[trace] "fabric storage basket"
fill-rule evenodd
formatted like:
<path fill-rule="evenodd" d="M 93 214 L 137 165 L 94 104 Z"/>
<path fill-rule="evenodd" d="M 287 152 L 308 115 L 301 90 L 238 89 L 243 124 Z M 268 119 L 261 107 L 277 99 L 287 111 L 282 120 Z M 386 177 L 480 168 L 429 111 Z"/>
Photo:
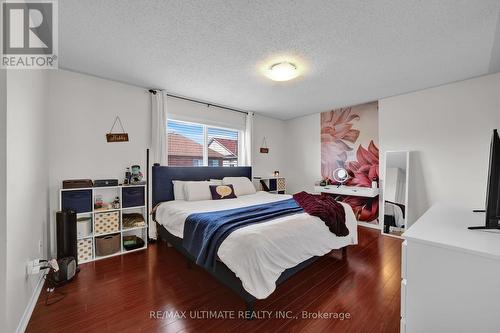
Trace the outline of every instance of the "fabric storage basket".
<path fill-rule="evenodd" d="M 284 191 L 286 188 L 286 183 L 285 178 L 279 178 L 277 182 L 277 190 L 280 191 Z"/>
<path fill-rule="evenodd" d="M 92 249 L 92 238 L 88 238 L 86 239 L 82 239 L 78 240 L 78 246 L 77 244 L 78 252 L 78 263 L 82 263 L 87 261 L 92 260 L 93 256 Z"/>
<path fill-rule="evenodd" d="M 123 206 L 124 208 L 133 207 L 144 206 L 145 204 L 145 193 L 144 191 L 145 187 L 143 186 L 135 186 L 133 187 L 123 187 L 122 190 L 122 198 Z"/>
<path fill-rule="evenodd" d="M 79 238 L 83 238 L 91 235 L 92 231 L 92 221 L 91 217 L 82 217 L 77 219 L 77 237 Z"/>
<path fill-rule="evenodd" d="M 98 237 L 95 238 L 96 246 L 96 256 L 105 256 L 120 252 L 121 247 L 120 240 L 120 234 L 115 234 L 117 235 L 110 235 L 106 236 Z"/>
<path fill-rule="evenodd" d="M 115 232 L 119 232 L 120 228 L 119 223 L 119 211 L 113 211 L 115 212 L 97 213 L 95 215 L 95 234 L 97 235 L 110 233 Z"/>
<path fill-rule="evenodd" d="M 73 190 L 69 191 L 63 191 L 61 199 L 62 210 L 75 210 L 77 213 L 92 212 L 92 190 Z"/>

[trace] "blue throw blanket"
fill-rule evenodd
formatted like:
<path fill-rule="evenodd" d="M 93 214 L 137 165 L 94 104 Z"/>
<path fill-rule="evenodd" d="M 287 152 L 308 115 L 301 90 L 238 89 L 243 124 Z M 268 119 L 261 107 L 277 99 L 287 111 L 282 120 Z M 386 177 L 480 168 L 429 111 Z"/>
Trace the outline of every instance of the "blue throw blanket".
<path fill-rule="evenodd" d="M 218 250 L 223 241 L 234 231 L 240 228 L 248 225 L 266 221 L 281 216 L 303 212 L 303 210 L 293 198 L 276 202 L 263 204 L 246 207 L 212 212 L 191 214 L 186 219 L 184 227 L 183 240 L 183 246 L 192 256 L 196 258 L 196 263 L 206 268 L 214 269 Z"/>

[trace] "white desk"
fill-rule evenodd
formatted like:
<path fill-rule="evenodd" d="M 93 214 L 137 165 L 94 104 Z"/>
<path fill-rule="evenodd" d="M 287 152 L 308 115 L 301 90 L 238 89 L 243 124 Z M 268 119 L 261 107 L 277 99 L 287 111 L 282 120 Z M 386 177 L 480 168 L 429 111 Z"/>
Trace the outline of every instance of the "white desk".
<path fill-rule="evenodd" d="M 328 193 L 336 195 L 342 195 L 353 196 L 366 197 L 373 198 L 379 195 L 379 189 L 377 188 L 360 187 L 350 186 L 340 185 L 342 186 L 334 185 L 329 185 L 325 186 L 315 186 L 313 190 L 317 193 Z M 376 229 L 379 229 L 380 227 L 378 223 L 376 224 L 371 223 L 362 221 L 358 221 L 358 225 Z"/>
<path fill-rule="evenodd" d="M 377 188 L 360 187 L 350 186 L 340 185 L 342 186 L 332 185 L 325 186 L 315 186 L 314 189 L 315 192 L 320 193 L 320 192 L 341 195 L 355 196 L 366 197 L 376 197 L 379 193 L 379 189 Z"/>
<path fill-rule="evenodd" d="M 467 226 L 485 225 L 484 213 L 474 213 L 465 209 L 438 204 L 434 206 L 407 230 L 402 236 L 407 240 L 403 243 L 402 254 L 401 315 L 401 332 L 498 332 L 500 328 L 500 233 L 468 230 Z"/>

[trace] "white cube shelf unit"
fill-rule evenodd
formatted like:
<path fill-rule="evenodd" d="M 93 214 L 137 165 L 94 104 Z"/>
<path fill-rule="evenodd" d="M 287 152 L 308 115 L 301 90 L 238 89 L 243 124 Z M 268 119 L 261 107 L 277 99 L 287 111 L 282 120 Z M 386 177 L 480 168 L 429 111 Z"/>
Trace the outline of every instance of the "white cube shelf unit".
<path fill-rule="evenodd" d="M 280 194 L 286 194 L 286 181 L 285 177 L 260 177 L 256 176 L 252 179 L 254 179 L 254 185 L 258 191 L 266 191 L 271 193 Z"/>
<path fill-rule="evenodd" d="M 86 218 L 91 220 L 90 234 L 78 234 L 78 260 L 79 264 L 123 254 L 143 250 L 147 248 L 147 228 L 148 214 L 146 206 L 146 185 L 122 185 L 116 186 L 83 188 L 65 189 L 60 189 L 60 210 L 69 209 L 76 211 L 78 219 Z M 131 227 L 124 226 L 123 220 L 124 214 L 138 213 L 142 215 L 145 223 L 143 226 Z M 114 241 L 111 253 L 100 256 L 96 247 L 96 240 L 104 237 Z M 124 236 L 136 236 L 141 238 L 144 242 L 144 246 L 136 249 L 128 250 L 124 247 Z M 116 208 L 111 207 L 99 208 L 95 208 L 94 203 L 99 195 L 105 205 L 112 203 L 115 198 L 118 198 L 120 205 Z M 119 238 L 119 246 L 116 245 L 116 238 Z"/>

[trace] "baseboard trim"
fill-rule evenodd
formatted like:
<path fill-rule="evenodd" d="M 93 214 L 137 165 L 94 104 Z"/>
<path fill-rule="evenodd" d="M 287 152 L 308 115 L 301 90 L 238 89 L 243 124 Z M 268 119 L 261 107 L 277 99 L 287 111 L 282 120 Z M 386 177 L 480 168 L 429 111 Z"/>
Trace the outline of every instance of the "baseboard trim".
<path fill-rule="evenodd" d="M 38 279 L 37 284 L 23 314 L 16 330 L 16 333 L 24 333 L 27 327 L 32 314 L 38 300 L 40 294 L 44 285 L 44 281 L 45 270 L 40 272 Z"/>

